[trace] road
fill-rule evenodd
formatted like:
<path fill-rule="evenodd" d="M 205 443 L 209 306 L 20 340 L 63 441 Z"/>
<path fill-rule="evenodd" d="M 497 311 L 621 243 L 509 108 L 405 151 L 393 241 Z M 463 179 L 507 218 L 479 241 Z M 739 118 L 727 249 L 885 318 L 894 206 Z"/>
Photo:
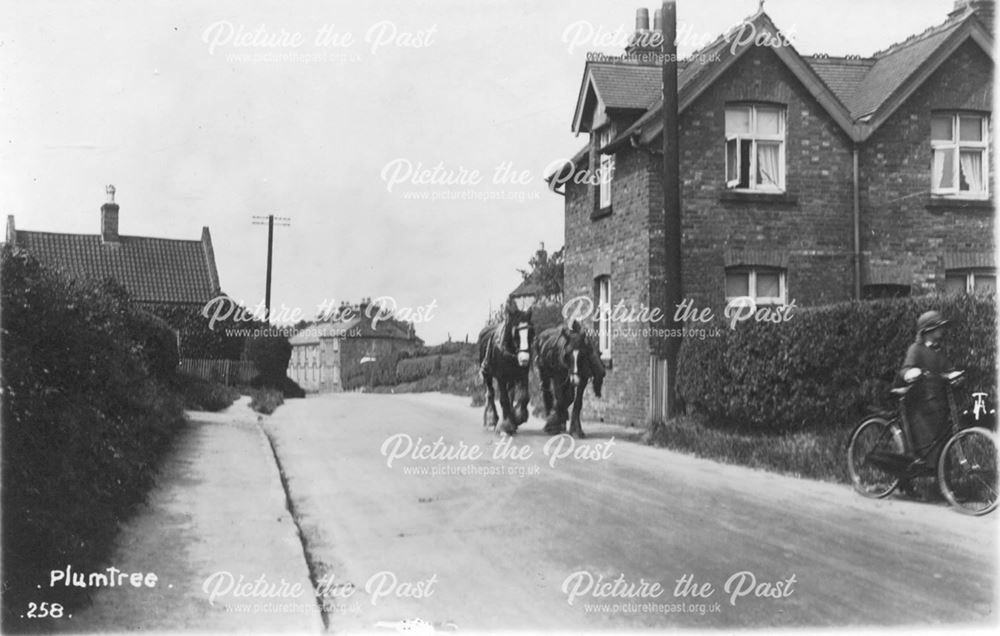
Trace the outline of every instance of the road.
<path fill-rule="evenodd" d="M 973 519 L 938 505 L 897 500 L 877 501 L 860 498 L 848 486 L 797 479 L 708 461 L 628 441 L 636 430 L 584 423 L 590 437 L 566 456 L 568 445 L 557 451 L 533 417 L 506 448 L 481 428 L 481 413 L 462 398 L 449 396 L 336 394 L 286 402 L 264 425 L 274 444 L 315 577 L 320 580 L 331 631 L 341 632 L 369 630 L 412 618 L 463 631 L 753 627 L 995 624 L 996 515 Z"/>

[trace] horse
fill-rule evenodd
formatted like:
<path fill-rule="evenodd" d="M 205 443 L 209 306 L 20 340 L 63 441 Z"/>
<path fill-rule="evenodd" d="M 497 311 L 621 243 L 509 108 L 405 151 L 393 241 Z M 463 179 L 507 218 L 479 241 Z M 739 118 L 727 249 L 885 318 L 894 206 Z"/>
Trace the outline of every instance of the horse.
<path fill-rule="evenodd" d="M 535 360 L 540 379 L 546 416 L 545 432 L 552 435 L 566 432 L 566 421 L 570 420 L 570 434 L 581 439 L 586 437 L 581 426 L 580 419 L 583 397 L 588 381 L 593 379 L 593 389 L 595 397 L 600 398 L 605 374 L 605 369 L 597 348 L 576 320 L 570 325 L 560 325 L 542 331 L 537 338 Z M 569 417 L 569 408 L 572 404 L 572 418 Z"/>
<path fill-rule="evenodd" d="M 486 401 L 483 424 L 485 428 L 496 429 L 499 434 L 513 435 L 519 425 L 528 420 L 529 376 L 534 337 L 534 329 L 531 319 L 531 310 L 521 311 L 510 301 L 506 306 L 503 319 L 499 324 L 483 328 L 478 337 L 480 373 L 486 388 Z M 496 382 L 503 420 L 497 430 L 498 417 L 494 401 L 494 378 Z"/>

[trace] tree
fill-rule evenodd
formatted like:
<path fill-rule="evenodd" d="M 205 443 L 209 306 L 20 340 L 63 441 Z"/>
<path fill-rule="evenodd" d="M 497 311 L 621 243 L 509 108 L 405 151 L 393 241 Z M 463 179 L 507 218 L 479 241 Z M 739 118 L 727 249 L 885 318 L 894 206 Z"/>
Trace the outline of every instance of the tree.
<path fill-rule="evenodd" d="M 542 288 L 544 295 L 549 296 L 559 295 L 563 292 L 564 269 L 564 247 L 549 255 L 542 242 L 538 249 L 529 261 L 529 270 L 519 269 L 524 281 L 534 283 Z"/>

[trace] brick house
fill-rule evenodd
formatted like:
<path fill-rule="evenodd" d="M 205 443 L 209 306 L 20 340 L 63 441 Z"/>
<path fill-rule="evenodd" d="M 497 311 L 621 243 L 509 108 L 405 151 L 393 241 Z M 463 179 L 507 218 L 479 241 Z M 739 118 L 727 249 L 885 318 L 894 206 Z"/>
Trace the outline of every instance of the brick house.
<path fill-rule="evenodd" d="M 389 318 L 382 320 L 372 320 L 366 311 L 371 301 L 367 299 L 356 305 L 349 307 L 342 305 L 338 313 L 343 319 L 336 318 L 307 325 L 288 340 L 292 346 L 292 353 L 286 374 L 307 392 L 337 392 L 345 389 L 345 379 L 364 372 L 364 365 L 374 362 L 381 357 L 402 351 L 412 351 L 425 343 L 415 335 L 412 324 Z"/>
<path fill-rule="evenodd" d="M 938 292 L 972 292 L 995 289 L 993 194 L 995 159 L 992 154 L 993 0 L 959 0 L 945 22 L 867 57 L 801 56 L 761 10 L 678 66 L 683 297 L 720 315 L 728 301 L 749 295 L 759 305 L 813 305 L 847 300 Z M 612 326 L 611 307 L 660 309 L 666 315 L 664 277 L 666 264 L 663 226 L 661 68 L 642 63 L 642 49 L 634 46 L 623 59 L 586 64 L 572 123 L 572 132 L 589 134 L 589 141 L 563 170 L 550 176 L 550 185 L 565 198 L 565 297 L 587 296 L 598 307 L 594 322 L 603 356 L 611 365 L 602 400 L 588 400 L 589 417 L 642 426 L 662 412 L 663 340 L 653 335 L 619 334 L 617 327 L 657 327 L 650 321 Z M 743 45 L 737 30 L 751 28 L 761 36 Z M 648 30 L 648 19 L 639 13 L 637 31 Z"/>

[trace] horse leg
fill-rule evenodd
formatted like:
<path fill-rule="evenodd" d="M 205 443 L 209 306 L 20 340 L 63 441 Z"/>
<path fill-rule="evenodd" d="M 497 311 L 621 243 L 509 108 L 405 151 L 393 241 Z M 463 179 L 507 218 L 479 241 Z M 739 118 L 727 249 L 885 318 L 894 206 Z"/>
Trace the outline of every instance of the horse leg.
<path fill-rule="evenodd" d="M 560 434 L 565 432 L 567 401 L 569 398 L 568 388 L 570 385 L 568 379 L 562 379 L 557 385 L 554 381 L 554 405 L 552 413 L 546 418 L 545 432 L 552 435 Z"/>
<path fill-rule="evenodd" d="M 586 436 L 582 430 L 580 418 L 584 393 L 587 383 L 587 379 L 581 378 L 580 382 L 576 387 L 572 411 L 572 415 L 570 425 L 570 434 L 575 437 L 583 440 Z"/>
<path fill-rule="evenodd" d="M 550 384 L 551 378 L 544 375 L 540 375 L 540 381 L 545 414 L 547 418 L 553 407 L 553 396 Z"/>
<path fill-rule="evenodd" d="M 511 435 L 517 431 L 511 417 L 512 406 L 510 394 L 510 388 L 507 382 L 502 380 L 498 380 L 498 384 L 499 400 L 501 408 L 502 419 L 500 424 L 497 429 L 498 434 L 504 434 Z"/>
<path fill-rule="evenodd" d="M 494 386 L 492 376 L 484 370 L 482 374 L 486 389 L 486 401 L 483 418 L 483 426 L 492 429 L 496 427 L 498 421 L 498 417 L 494 400 Z"/>

